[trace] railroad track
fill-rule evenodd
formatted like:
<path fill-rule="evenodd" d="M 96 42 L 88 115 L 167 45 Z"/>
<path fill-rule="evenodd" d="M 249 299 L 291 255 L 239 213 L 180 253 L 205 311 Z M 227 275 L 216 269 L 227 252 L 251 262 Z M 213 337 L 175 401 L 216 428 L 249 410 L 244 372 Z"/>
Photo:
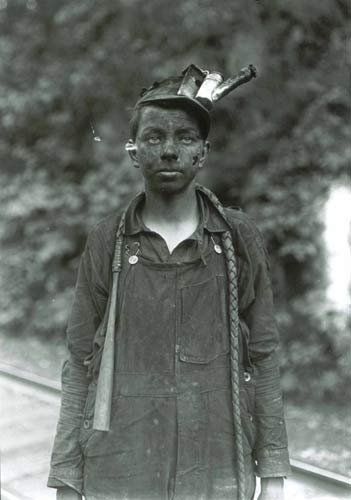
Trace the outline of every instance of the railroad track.
<path fill-rule="evenodd" d="M 1 439 L 2 467 L 2 484 L 0 500 L 49 500 L 55 498 L 55 491 L 46 488 L 46 480 L 53 437 L 57 420 L 60 396 L 60 385 L 50 379 L 20 370 L 11 366 L 0 363 L 0 396 L 2 401 L 6 400 L 5 416 L 0 417 L 0 435 L 6 437 Z M 344 476 L 295 460 L 291 460 L 293 475 L 286 480 L 285 495 L 285 500 L 324 500 L 351 499 L 351 480 Z M 30 460 L 24 458 L 26 450 L 30 456 Z"/>

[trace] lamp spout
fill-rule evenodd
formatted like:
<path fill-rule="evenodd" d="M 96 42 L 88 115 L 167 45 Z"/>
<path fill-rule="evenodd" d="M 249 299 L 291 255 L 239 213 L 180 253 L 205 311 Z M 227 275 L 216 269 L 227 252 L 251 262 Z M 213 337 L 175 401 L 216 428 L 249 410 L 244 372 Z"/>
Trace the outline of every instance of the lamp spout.
<path fill-rule="evenodd" d="M 246 67 L 241 69 L 239 73 L 234 77 L 226 80 L 216 88 L 212 91 L 211 100 L 213 103 L 219 100 L 239 86 L 250 81 L 253 77 L 254 79 L 257 75 L 257 69 L 251 64 Z"/>

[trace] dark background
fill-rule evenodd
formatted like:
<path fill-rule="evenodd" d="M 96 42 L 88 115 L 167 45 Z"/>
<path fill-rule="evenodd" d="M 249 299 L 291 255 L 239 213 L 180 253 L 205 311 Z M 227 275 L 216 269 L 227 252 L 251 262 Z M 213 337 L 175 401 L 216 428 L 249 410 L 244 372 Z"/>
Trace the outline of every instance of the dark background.
<path fill-rule="evenodd" d="M 256 0 L 156 0 L 44 1 L 0 0 L 0 212 L 0 330 L 2 338 L 32 339 L 57 345 L 64 337 L 78 264 L 88 229 L 109 212 L 123 207 L 142 185 L 125 152 L 130 111 L 142 87 L 171 74 L 178 74 L 190 63 L 231 76 L 248 63 L 257 65 L 260 77 L 219 102 L 213 115 L 212 150 L 201 182 L 213 189 L 225 204 L 239 205 L 255 219 L 264 235 L 270 256 L 278 320 L 281 333 L 283 385 L 285 394 L 296 402 L 307 399 L 345 404 L 349 397 L 350 371 L 350 317 L 334 308 L 326 299 L 326 252 L 323 237 L 323 207 L 333 186 L 349 186 L 351 130 L 350 119 L 350 12 L 347 0 Z M 103 141 L 94 141 L 92 126 Z"/>

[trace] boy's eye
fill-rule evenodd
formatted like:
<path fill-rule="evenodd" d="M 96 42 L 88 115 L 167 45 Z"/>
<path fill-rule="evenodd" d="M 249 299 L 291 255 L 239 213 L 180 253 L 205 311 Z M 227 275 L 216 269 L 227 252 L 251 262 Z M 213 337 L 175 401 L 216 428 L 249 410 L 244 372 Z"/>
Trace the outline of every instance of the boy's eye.
<path fill-rule="evenodd" d="M 185 135 L 187 136 L 181 136 L 181 141 L 185 144 L 191 144 L 193 141 L 194 140 L 192 136 Z"/>
<path fill-rule="evenodd" d="M 161 143 L 160 142 L 160 137 L 156 135 L 152 135 L 147 138 L 147 142 L 148 142 L 153 145 Z"/>

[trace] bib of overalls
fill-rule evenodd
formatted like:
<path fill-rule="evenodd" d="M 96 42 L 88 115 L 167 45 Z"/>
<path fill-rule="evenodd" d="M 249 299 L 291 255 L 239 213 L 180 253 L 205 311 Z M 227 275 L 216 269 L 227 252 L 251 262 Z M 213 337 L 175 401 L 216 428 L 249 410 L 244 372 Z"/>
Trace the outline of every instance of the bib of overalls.
<path fill-rule="evenodd" d="M 230 378 L 227 279 L 223 254 L 210 243 L 202 256 L 186 262 L 156 262 L 143 257 L 143 248 L 139 244 L 140 252 L 134 256 L 125 251 L 123 255 L 121 286 L 116 333 L 115 373 L 111 423 L 111 430 L 107 432 L 93 431 L 84 449 L 85 463 L 84 483 L 87 500 L 140 500 L 144 499 L 161 500 L 234 500 L 237 491 Z M 247 457 L 247 489 L 250 497 L 254 489 L 253 466 L 251 453 L 255 434 L 250 429 L 246 434 L 245 449 Z M 248 416 L 252 409 L 243 407 Z"/>

